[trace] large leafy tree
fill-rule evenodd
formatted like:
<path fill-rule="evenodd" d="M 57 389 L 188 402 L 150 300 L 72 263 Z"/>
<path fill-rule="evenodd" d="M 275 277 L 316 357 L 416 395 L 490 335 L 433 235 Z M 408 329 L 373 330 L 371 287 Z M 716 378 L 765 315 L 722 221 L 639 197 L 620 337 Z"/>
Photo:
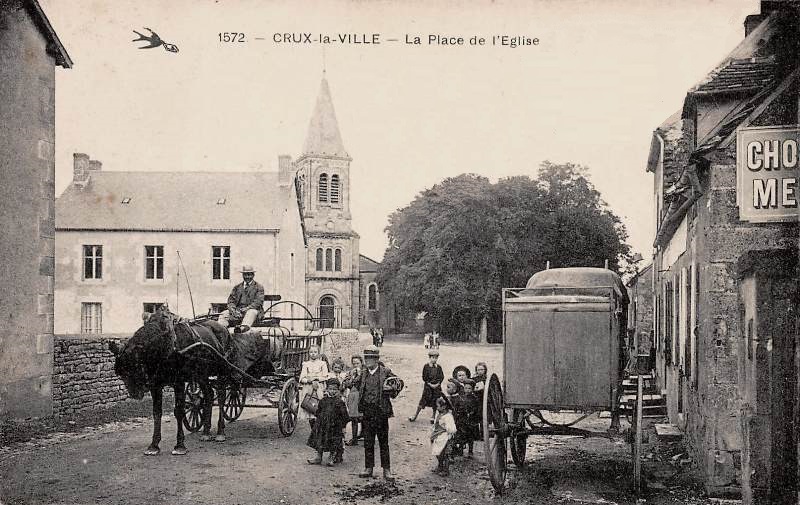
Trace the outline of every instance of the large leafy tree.
<path fill-rule="evenodd" d="M 531 274 L 544 268 L 548 260 L 552 266 L 601 266 L 607 258 L 611 269 L 619 270 L 630 258 L 626 232 L 621 222 L 607 207 L 586 176 L 586 168 L 572 164 L 557 165 L 544 161 L 535 180 L 525 176 L 505 178 L 492 185 L 485 177 L 469 174 L 447 179 L 421 193 L 406 207 L 398 210 L 390 216 L 387 228 L 389 243 L 377 277 L 382 289 L 392 295 L 401 314 L 424 312 L 433 320 L 443 335 L 457 339 L 465 339 L 476 334 L 483 319 L 497 323 L 501 300 L 501 288 L 523 286 Z"/>

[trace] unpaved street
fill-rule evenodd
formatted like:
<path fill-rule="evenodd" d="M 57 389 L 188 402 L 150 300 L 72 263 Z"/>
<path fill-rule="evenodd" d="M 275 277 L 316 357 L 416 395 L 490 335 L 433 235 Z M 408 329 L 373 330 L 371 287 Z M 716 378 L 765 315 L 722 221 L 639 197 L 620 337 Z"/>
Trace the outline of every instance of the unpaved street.
<path fill-rule="evenodd" d="M 393 469 L 398 477 L 396 486 L 386 486 L 381 479 L 366 481 L 356 476 L 363 466 L 363 446 L 348 448 L 344 464 L 333 468 L 309 466 L 305 460 L 313 454 L 305 445 L 309 425 L 302 422 L 292 437 L 284 438 L 279 433 L 275 409 L 246 409 L 240 420 L 228 426 L 226 443 L 200 442 L 197 433 L 187 437 L 188 454 L 180 458 L 168 453 L 174 443 L 175 420 L 163 424 L 162 455 L 148 458 L 141 453 L 148 443 L 152 428 L 149 420 L 120 423 L 53 440 L 9 447 L 0 457 L 3 503 L 116 503 L 120 504 L 161 503 L 176 505 L 194 503 L 214 503 L 219 505 L 254 504 L 408 503 L 412 504 L 441 503 L 474 504 L 489 500 L 498 503 L 635 503 L 630 491 L 630 447 L 619 440 L 541 437 L 528 439 L 528 465 L 519 471 L 509 462 L 509 488 L 502 497 L 496 496 L 486 475 L 481 444 L 476 444 L 476 459 L 456 461 L 447 480 L 430 473 L 435 463 L 428 446 L 429 409 L 413 424 L 407 420 L 417 403 L 421 386 L 420 371 L 427 354 L 421 343 L 407 339 L 393 341 L 390 337 L 382 349 L 384 362 L 405 380 L 406 388 L 394 403 L 396 416 L 391 422 L 390 435 Z M 447 375 L 457 363 L 473 367 L 477 360 L 487 361 L 491 372 L 500 372 L 502 345 L 442 345 L 440 361 Z M 684 503 L 687 498 L 664 492 L 648 497 L 648 503 Z M 594 418 L 583 425 L 601 431 L 608 427 L 609 419 Z"/>

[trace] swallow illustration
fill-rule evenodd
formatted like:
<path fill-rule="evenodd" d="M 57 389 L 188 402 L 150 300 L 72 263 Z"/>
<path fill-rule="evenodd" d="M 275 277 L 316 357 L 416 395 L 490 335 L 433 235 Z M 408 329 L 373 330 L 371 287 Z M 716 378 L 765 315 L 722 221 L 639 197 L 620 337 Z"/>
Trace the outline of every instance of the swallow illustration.
<path fill-rule="evenodd" d="M 157 33 L 153 32 L 150 28 L 145 27 L 144 29 L 150 32 L 150 36 L 146 36 L 135 30 L 132 31 L 139 36 L 137 38 L 132 40 L 133 42 L 142 41 L 146 41 L 150 44 L 143 46 L 137 48 L 141 49 L 147 49 L 162 46 L 168 51 L 173 53 L 178 52 L 178 48 L 176 45 L 164 42 Z"/>

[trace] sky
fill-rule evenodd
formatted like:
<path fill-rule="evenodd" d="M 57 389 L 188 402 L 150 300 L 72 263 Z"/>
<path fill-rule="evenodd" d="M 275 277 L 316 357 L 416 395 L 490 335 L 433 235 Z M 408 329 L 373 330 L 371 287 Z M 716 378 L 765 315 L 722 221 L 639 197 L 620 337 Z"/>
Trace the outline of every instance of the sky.
<path fill-rule="evenodd" d="M 653 130 L 682 105 L 687 90 L 711 71 L 744 36 L 744 16 L 758 12 L 758 0 L 658 0 L 442 2 L 358 1 L 298 2 L 242 0 L 39 0 L 75 64 L 72 69 L 57 69 L 56 104 L 56 195 L 60 194 L 72 179 L 72 152 L 84 152 L 103 163 L 103 170 L 140 171 L 218 171 L 277 170 L 278 155 L 300 156 L 324 69 L 330 88 L 345 148 L 353 159 L 350 171 L 352 226 L 360 235 L 361 253 L 380 261 L 388 242 L 384 230 L 390 214 L 442 179 L 464 173 L 478 173 L 493 180 L 514 175 L 535 176 L 541 161 L 572 162 L 588 166 L 590 179 L 627 228 L 634 251 L 649 259 L 654 233 L 652 175 L 644 171 Z M 381 44 L 276 43 L 273 38 L 285 33 L 337 36 L 341 34 L 377 34 Z M 139 50 L 132 29 L 148 34 L 143 28 L 150 27 L 166 42 L 179 46 L 177 54 L 159 48 Z M 537 45 L 512 47 L 490 44 L 495 34 L 539 39 Z M 427 44 L 429 34 L 464 38 L 464 45 Z M 245 42 L 220 42 L 220 32 L 244 32 Z M 473 35 L 488 40 L 483 46 L 468 43 Z M 406 37 L 420 36 L 421 45 L 405 44 Z"/>

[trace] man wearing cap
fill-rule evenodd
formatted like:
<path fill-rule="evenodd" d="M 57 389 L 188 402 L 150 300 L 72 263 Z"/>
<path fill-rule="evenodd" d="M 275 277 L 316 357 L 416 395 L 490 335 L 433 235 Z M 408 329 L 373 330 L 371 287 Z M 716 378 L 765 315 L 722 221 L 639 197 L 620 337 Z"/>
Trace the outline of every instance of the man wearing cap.
<path fill-rule="evenodd" d="M 220 314 L 218 322 L 227 328 L 230 324 L 239 325 L 236 330 L 242 333 L 247 331 L 263 312 L 264 288 L 254 280 L 255 271 L 251 265 L 244 265 L 241 270 L 243 282 L 234 287 L 227 301 L 227 309 Z"/>
<path fill-rule="evenodd" d="M 364 361 L 366 370 L 362 373 L 359 383 L 359 409 L 363 416 L 362 432 L 364 436 L 365 460 L 365 470 L 358 475 L 363 478 L 372 477 L 374 464 L 374 449 L 375 437 L 378 437 L 381 463 L 384 479 L 390 482 L 394 481 L 390 468 L 390 458 L 388 437 L 389 427 L 388 419 L 393 416 L 391 398 L 396 397 L 402 387 L 397 385 L 397 381 L 390 381 L 387 385 L 387 379 L 395 376 L 390 369 L 379 362 L 379 349 L 373 345 L 364 349 Z"/>

